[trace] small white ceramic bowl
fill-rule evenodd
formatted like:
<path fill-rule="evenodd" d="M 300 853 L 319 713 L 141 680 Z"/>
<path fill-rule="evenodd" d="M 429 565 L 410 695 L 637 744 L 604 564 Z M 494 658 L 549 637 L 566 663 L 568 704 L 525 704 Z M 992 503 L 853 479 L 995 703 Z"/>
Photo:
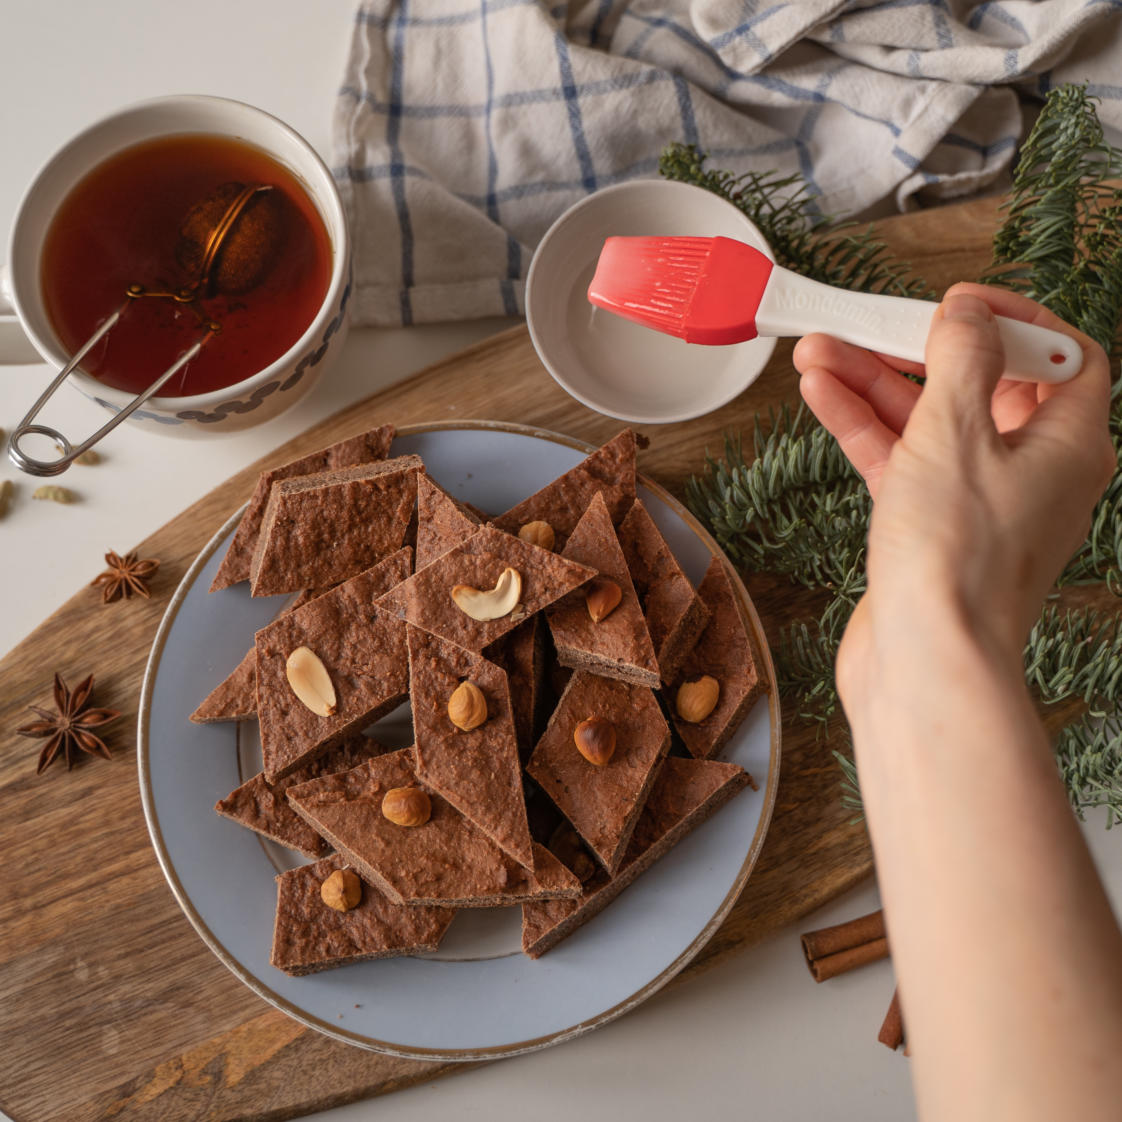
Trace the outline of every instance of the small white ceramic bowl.
<path fill-rule="evenodd" d="M 692 344 L 627 321 L 588 303 L 586 293 L 605 239 L 610 236 L 674 235 L 725 236 L 743 241 L 774 257 L 756 226 L 733 205 L 712 192 L 684 183 L 662 180 L 636 180 L 605 188 L 580 201 L 563 214 L 545 234 L 533 258 L 527 279 L 526 312 L 531 339 L 545 367 L 566 391 L 593 410 L 627 421 L 650 424 L 677 422 L 703 415 L 729 402 L 756 380 L 772 354 L 776 340 L 762 337 L 746 343 L 717 347 Z"/>

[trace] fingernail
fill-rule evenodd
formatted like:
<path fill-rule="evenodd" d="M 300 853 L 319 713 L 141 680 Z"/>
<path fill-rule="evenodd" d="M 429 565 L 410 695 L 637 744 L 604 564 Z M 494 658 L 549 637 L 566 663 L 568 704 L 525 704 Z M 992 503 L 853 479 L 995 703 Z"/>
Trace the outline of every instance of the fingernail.
<path fill-rule="evenodd" d="M 943 318 L 947 320 L 960 321 L 989 322 L 993 319 L 993 312 L 986 303 L 977 297 L 965 294 L 959 294 L 946 297 L 943 301 L 941 306 Z"/>

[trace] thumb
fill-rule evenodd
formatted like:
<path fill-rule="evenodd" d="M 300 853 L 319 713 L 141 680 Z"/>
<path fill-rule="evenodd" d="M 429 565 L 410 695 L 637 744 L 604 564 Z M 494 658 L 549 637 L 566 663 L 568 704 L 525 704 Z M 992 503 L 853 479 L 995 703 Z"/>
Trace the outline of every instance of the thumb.
<path fill-rule="evenodd" d="M 925 351 L 926 382 L 915 411 L 941 417 L 958 427 L 965 422 L 973 429 L 976 424 L 992 428 L 991 399 L 1004 370 L 1004 352 L 992 311 L 980 297 L 951 290 L 936 311 L 930 329 Z"/>

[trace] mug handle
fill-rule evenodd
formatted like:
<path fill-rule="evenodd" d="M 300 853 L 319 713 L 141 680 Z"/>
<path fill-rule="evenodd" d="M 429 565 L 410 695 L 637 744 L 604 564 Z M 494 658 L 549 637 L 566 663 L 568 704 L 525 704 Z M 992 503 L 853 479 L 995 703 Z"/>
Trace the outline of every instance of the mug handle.
<path fill-rule="evenodd" d="M 17 315 L 13 304 L 9 270 L 7 264 L 0 265 L 0 364 L 7 365 L 36 363 L 44 361 L 25 332 Z"/>

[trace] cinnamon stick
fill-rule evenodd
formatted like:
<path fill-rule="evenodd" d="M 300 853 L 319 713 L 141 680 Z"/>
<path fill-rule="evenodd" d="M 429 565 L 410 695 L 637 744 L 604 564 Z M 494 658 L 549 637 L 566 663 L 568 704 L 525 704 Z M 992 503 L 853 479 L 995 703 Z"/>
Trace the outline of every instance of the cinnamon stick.
<path fill-rule="evenodd" d="M 895 1051 L 905 1042 L 905 1034 L 899 995 L 898 986 L 894 991 L 891 1001 L 878 1035 L 878 1041 Z M 905 1045 L 905 1055 L 907 1050 Z"/>
<path fill-rule="evenodd" d="M 810 972 L 818 983 L 858 967 L 887 957 L 889 953 L 882 909 L 847 922 L 805 933 L 800 938 Z"/>

